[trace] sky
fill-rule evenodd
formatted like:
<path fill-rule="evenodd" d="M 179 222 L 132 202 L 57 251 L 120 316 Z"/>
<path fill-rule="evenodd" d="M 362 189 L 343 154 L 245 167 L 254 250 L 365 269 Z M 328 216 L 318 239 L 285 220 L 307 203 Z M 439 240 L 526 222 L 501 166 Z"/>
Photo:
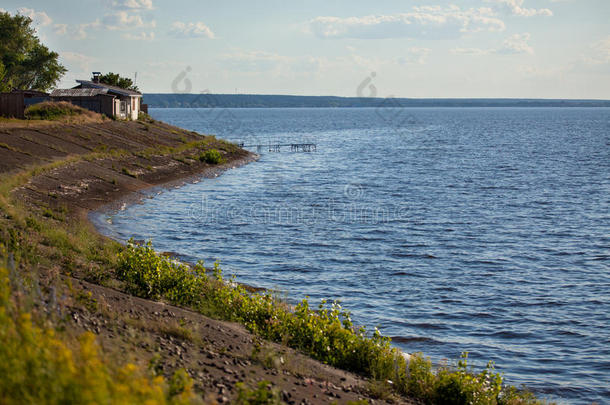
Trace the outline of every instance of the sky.
<path fill-rule="evenodd" d="M 57 87 L 73 87 L 76 79 L 90 79 L 92 71 L 113 72 L 134 79 L 144 93 L 214 93 L 319 95 L 434 98 L 549 98 L 610 99 L 610 0 L 373 0 L 245 1 L 151 0 L 1 0 L 0 10 L 30 16 L 42 42 L 57 53 L 68 71 Z"/>

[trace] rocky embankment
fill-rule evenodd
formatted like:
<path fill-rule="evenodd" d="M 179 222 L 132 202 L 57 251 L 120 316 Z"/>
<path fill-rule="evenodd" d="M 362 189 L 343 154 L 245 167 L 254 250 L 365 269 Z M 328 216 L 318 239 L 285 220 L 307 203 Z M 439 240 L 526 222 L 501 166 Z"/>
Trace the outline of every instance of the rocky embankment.
<path fill-rule="evenodd" d="M 0 242 L 18 251 L 16 275 L 35 272 L 38 293 L 34 298 L 33 311 L 37 318 L 54 324 L 69 339 L 87 331 L 94 332 L 106 358 L 121 364 L 127 361 L 149 367 L 166 376 L 183 367 L 193 379 L 195 389 L 205 401 L 222 403 L 234 401 L 238 391 L 235 384 L 242 382 L 250 388 L 265 380 L 280 392 L 283 402 L 299 404 L 358 401 L 364 399 L 370 402 L 409 402 L 373 386 L 358 376 L 326 366 L 283 346 L 267 342 L 249 333 L 240 325 L 211 319 L 192 311 L 167 304 L 134 297 L 121 291 L 121 284 L 113 277 L 117 245 L 97 234 L 86 218 L 89 211 L 145 188 L 183 181 L 193 176 L 217 175 L 221 171 L 252 161 L 256 156 L 227 142 L 148 119 L 135 122 L 101 120 L 97 122 L 69 123 L 12 121 L 0 122 L 0 172 L 4 188 L 8 190 L 0 210 Z M 224 160 L 218 164 L 207 162 L 201 154 L 211 148 L 220 151 Z M 54 230 L 62 230 L 63 239 L 54 237 Z M 17 208 L 9 208 L 9 198 Z M 11 211 L 19 210 L 21 219 Z"/>

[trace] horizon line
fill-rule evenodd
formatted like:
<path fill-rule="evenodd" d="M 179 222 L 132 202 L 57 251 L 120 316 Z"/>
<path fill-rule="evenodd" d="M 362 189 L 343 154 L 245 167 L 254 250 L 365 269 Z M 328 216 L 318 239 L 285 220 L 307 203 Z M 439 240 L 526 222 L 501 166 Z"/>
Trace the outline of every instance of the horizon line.
<path fill-rule="evenodd" d="M 171 92 L 142 92 L 143 95 L 149 94 L 168 95 L 194 95 L 198 96 L 203 95 L 240 96 L 262 96 L 285 97 L 316 97 L 352 99 L 375 100 L 384 100 L 388 99 L 401 100 L 520 100 L 543 101 L 605 101 L 610 102 L 610 99 L 594 98 L 560 98 L 528 97 L 371 97 L 349 96 L 325 95 L 309 95 L 287 94 L 245 93 L 215 93 L 209 92 L 193 93 Z"/>

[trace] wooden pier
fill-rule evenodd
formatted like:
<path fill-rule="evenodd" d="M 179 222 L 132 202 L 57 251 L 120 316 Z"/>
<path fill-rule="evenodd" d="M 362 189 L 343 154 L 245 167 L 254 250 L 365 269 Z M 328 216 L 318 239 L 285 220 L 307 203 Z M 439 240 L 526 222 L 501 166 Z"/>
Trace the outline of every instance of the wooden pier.
<path fill-rule="evenodd" d="M 288 148 L 289 146 L 291 152 L 316 152 L 317 150 L 316 144 L 310 143 L 294 143 L 290 144 L 274 143 L 264 144 L 246 145 L 243 143 L 239 143 L 238 146 L 242 148 L 256 148 L 257 152 L 261 152 L 266 149 L 270 152 L 281 152 L 281 148 Z"/>

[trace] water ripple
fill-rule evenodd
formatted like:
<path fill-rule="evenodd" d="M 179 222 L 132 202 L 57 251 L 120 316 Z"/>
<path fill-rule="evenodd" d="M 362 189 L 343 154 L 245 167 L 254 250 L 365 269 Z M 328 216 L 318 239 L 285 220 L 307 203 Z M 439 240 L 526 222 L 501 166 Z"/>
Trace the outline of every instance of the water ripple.
<path fill-rule="evenodd" d="M 190 109 L 151 109 L 152 116 L 194 130 L 231 139 L 303 141 L 318 143 L 316 154 L 264 153 L 259 161 L 216 178 L 170 190 L 120 211 L 102 214 L 97 222 L 104 233 L 119 238 L 152 239 L 160 251 L 175 251 L 188 260 L 222 261 L 224 268 L 244 283 L 285 291 L 293 303 L 307 295 L 315 302 L 322 298 L 341 299 L 357 324 L 380 327 L 383 333 L 394 337 L 394 344 L 409 352 L 424 351 L 435 363 L 456 358 L 466 349 L 479 367 L 493 359 L 510 384 L 521 384 L 560 402 L 610 402 L 610 339 L 607 334 L 610 323 L 610 265 L 608 125 L 610 109 L 398 109 L 407 118 L 401 127 L 391 125 L 372 109 L 236 109 L 230 114 L 240 125 L 205 120 Z M 240 128 L 240 134 L 227 132 L 226 128 Z"/>

